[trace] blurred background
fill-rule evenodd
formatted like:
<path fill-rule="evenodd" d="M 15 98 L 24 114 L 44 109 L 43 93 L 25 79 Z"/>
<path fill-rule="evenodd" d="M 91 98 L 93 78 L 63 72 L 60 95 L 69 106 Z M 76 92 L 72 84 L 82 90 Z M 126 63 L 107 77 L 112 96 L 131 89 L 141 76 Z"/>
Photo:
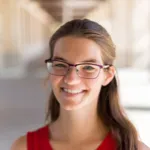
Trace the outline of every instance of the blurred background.
<path fill-rule="evenodd" d="M 115 62 L 119 79 L 121 103 L 124 107 L 130 119 L 135 125 L 139 133 L 141 140 L 150 147 L 150 141 L 149 137 L 150 133 L 150 80 L 150 0 L 0 0 L 0 134 L 0 149 L 4 150 L 8 150 L 13 141 L 20 136 L 26 134 L 27 131 L 39 128 L 44 124 L 45 109 L 50 91 L 50 87 L 44 87 L 44 81 L 47 76 L 47 72 L 44 60 L 49 57 L 48 43 L 50 37 L 59 26 L 67 21 L 77 18 L 88 18 L 97 22 L 104 26 L 112 36 L 117 48 L 117 58 Z"/>

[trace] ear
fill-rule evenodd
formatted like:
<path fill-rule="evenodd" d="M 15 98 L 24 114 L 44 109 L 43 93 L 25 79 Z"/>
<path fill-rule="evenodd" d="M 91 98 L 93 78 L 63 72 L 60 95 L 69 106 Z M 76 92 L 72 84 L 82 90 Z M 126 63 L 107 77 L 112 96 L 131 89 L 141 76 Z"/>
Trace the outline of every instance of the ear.
<path fill-rule="evenodd" d="M 107 70 L 104 70 L 104 77 L 105 75 L 103 82 L 103 84 L 101 85 L 105 86 L 109 84 L 113 79 L 115 75 L 116 71 L 114 66 L 109 67 Z"/>

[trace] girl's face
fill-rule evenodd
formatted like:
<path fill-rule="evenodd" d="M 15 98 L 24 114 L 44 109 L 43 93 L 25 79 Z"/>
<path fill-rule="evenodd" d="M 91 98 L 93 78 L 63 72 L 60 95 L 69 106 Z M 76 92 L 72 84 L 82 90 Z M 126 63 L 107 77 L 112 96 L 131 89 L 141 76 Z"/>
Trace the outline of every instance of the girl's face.
<path fill-rule="evenodd" d="M 104 83 L 105 79 L 105 74 L 103 69 L 101 69 L 98 77 L 94 79 L 87 79 L 79 77 L 76 71 L 76 67 L 70 67 L 70 69 L 66 75 L 64 76 L 60 76 L 50 75 L 50 80 L 52 89 L 56 97 L 56 98 L 60 104 L 60 107 L 64 108 L 66 110 L 71 110 L 83 107 L 84 106 L 90 105 L 97 104 L 98 99 L 101 87 Z M 59 59 L 64 61 L 68 63 L 75 64 L 83 63 L 85 62 L 103 65 L 103 64 L 101 56 L 101 51 L 100 46 L 93 41 L 85 38 L 75 37 L 70 37 L 64 37 L 58 40 L 55 45 L 53 59 Z M 80 91 L 80 93 L 69 93 L 63 90 L 66 89 L 76 91 Z"/>

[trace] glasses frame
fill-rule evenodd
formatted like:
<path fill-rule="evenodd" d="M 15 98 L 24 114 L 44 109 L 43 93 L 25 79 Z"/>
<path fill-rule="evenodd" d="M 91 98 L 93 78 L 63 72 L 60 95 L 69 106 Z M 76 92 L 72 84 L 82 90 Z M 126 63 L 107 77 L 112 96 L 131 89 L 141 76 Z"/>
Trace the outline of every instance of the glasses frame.
<path fill-rule="evenodd" d="M 47 64 L 49 62 L 57 61 L 62 62 L 68 64 L 69 68 L 67 72 L 65 72 L 67 73 L 63 75 L 59 75 L 53 74 L 49 72 L 51 75 L 60 76 L 65 76 L 68 72 L 70 69 L 70 67 L 75 67 L 76 69 L 76 73 L 77 71 L 76 65 L 77 66 L 85 64 L 88 64 L 97 66 L 101 69 L 106 69 L 110 67 L 111 66 L 113 65 L 103 65 L 91 63 L 85 62 L 86 63 L 74 64 L 68 63 L 64 61 L 57 59 L 52 59 L 50 58 L 45 60 L 45 64 Z M 79 77 L 87 79 L 94 79 L 98 77 L 100 72 L 100 69 L 98 75 L 94 78 L 88 78 L 80 76 L 77 72 L 77 74 Z"/>

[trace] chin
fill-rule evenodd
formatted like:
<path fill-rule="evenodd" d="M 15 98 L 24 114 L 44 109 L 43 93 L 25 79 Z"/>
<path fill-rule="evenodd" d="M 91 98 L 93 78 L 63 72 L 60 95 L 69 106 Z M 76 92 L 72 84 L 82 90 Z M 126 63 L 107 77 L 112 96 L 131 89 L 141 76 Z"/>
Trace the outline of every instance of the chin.
<path fill-rule="evenodd" d="M 76 110 L 81 108 L 85 106 L 86 104 L 82 101 L 79 102 L 78 100 L 78 103 L 73 103 L 75 102 L 70 103 L 72 102 L 67 103 L 63 104 L 65 103 L 61 103 L 60 105 L 63 109 L 68 111 L 72 110 Z"/>
<path fill-rule="evenodd" d="M 69 110 L 67 111 L 71 110 L 75 110 L 81 107 L 80 104 L 60 104 L 60 106 L 65 110 Z"/>

